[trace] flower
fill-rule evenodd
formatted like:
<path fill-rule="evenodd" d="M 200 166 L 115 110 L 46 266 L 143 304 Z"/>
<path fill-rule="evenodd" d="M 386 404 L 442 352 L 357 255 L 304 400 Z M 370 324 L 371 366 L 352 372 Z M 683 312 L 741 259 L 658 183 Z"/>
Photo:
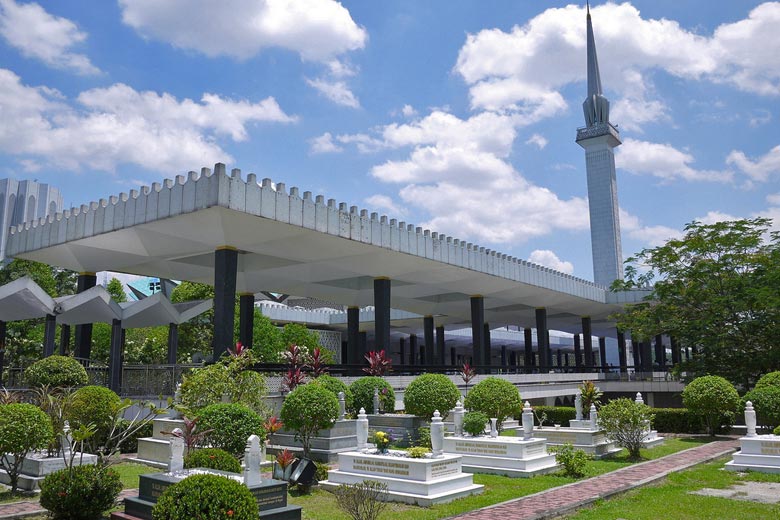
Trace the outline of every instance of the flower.
<path fill-rule="evenodd" d="M 377 447 L 378 451 L 382 453 L 386 452 L 389 446 L 393 440 L 392 436 L 388 433 L 381 431 L 376 431 L 372 437 L 372 441 Z"/>
<path fill-rule="evenodd" d="M 228 517 L 232 517 L 234 515 L 234 511 L 231 509 L 226 512 L 226 513 Z"/>

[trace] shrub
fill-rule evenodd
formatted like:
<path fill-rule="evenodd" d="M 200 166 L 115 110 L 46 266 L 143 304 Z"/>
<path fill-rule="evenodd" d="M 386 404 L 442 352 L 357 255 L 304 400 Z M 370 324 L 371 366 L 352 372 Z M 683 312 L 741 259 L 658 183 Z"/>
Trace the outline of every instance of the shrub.
<path fill-rule="evenodd" d="M 394 412 L 395 406 L 395 396 L 392 387 L 383 378 L 374 376 L 369 376 L 358 379 L 349 386 L 353 396 L 354 411 L 358 412 L 361 408 L 365 409 L 367 413 L 372 413 L 373 409 L 373 397 L 375 388 L 379 389 L 380 406 L 386 411 Z"/>
<path fill-rule="evenodd" d="M 743 403 L 751 401 L 754 407 L 759 425 L 770 430 L 779 425 L 780 425 L 780 386 L 763 386 L 755 388 L 746 394 L 742 399 Z"/>
<path fill-rule="evenodd" d="M 418 430 L 418 434 L 417 439 L 415 443 L 416 446 L 423 447 L 429 449 L 433 448 L 432 447 L 430 427 L 419 427 Z"/>
<path fill-rule="evenodd" d="M 34 405 L 22 403 L 0 405 L 0 467 L 7 472 L 9 479 L 12 494 L 16 492 L 21 466 L 24 458 L 30 451 L 46 448 L 53 437 L 53 432 L 51 422 L 47 414 Z M 14 461 L 10 461 L 6 454 L 13 455 Z"/>
<path fill-rule="evenodd" d="M 574 478 L 583 478 L 587 473 L 587 463 L 592 457 L 581 449 L 575 449 L 572 444 L 564 444 L 564 445 L 552 448 L 551 451 L 554 452 L 557 463 L 563 466 L 564 475 Z"/>
<path fill-rule="evenodd" d="M 763 375 L 756 383 L 754 389 L 757 389 L 767 387 L 776 387 L 780 388 L 780 371 L 774 371 Z"/>
<path fill-rule="evenodd" d="M 722 377 L 718 376 L 703 376 L 692 380 L 684 389 L 682 393 L 684 406 L 704 419 L 708 434 L 714 435 L 722 413 L 730 414 L 732 420 L 740 404 L 740 397 L 732 384 Z"/>
<path fill-rule="evenodd" d="M 464 414 L 463 430 L 473 436 L 477 436 L 483 434 L 485 430 L 485 427 L 489 419 L 484 413 L 476 411 L 471 411 Z"/>
<path fill-rule="evenodd" d="M 192 475 L 169 487 L 162 493 L 153 509 L 153 520 L 175 520 L 188 519 L 209 520 L 223 520 L 227 518 L 234 520 L 256 520 L 258 516 L 258 508 L 257 503 L 251 491 L 241 483 L 226 477 L 210 474 Z"/>
<path fill-rule="evenodd" d="M 266 391 L 265 378 L 259 373 L 245 369 L 255 363 L 251 349 L 245 349 L 241 355 L 224 358 L 218 362 L 202 368 L 195 369 L 184 376 L 180 389 L 181 404 L 186 408 L 196 413 L 204 407 L 222 402 L 223 395 L 228 395 L 232 403 L 242 404 L 262 415 L 267 415 L 267 408 L 265 404 Z"/>
<path fill-rule="evenodd" d="M 387 485 L 376 481 L 364 480 L 363 482 L 350 485 L 340 485 L 335 491 L 337 506 L 343 511 L 353 520 L 374 520 L 378 519 L 383 510 L 387 507 L 387 503 L 382 501 L 387 492 Z"/>
<path fill-rule="evenodd" d="M 704 432 L 704 425 L 701 417 L 691 412 L 685 408 L 654 408 L 653 411 L 655 415 L 653 422 L 653 428 L 660 432 L 675 433 L 688 433 L 692 434 Z"/>
<path fill-rule="evenodd" d="M 327 463 L 319 462 L 315 462 L 316 471 L 315 474 L 315 479 L 319 482 L 324 481 L 328 479 L 328 472 L 330 468 Z"/>
<path fill-rule="evenodd" d="M 184 458 L 184 467 L 188 469 L 191 468 L 207 468 L 235 473 L 241 473 L 242 470 L 240 461 L 234 456 L 226 451 L 216 448 L 204 448 L 192 452 Z"/>
<path fill-rule="evenodd" d="M 211 430 L 204 438 L 205 442 L 216 448 L 223 450 L 239 458 L 243 456 L 248 437 L 254 434 L 264 439 L 266 435 L 263 426 L 263 419 L 251 409 L 241 404 L 219 403 L 204 407 L 198 414 L 198 428 L 202 431 Z"/>
<path fill-rule="evenodd" d="M 84 385 L 88 383 L 88 376 L 86 370 L 76 359 L 66 356 L 53 355 L 35 362 L 26 369 L 24 373 L 26 382 L 31 386 L 36 387 L 47 386 L 55 388 L 58 387 L 72 387 Z"/>
<path fill-rule="evenodd" d="M 421 446 L 411 447 L 406 450 L 408 457 L 413 458 L 425 458 L 430 451 L 428 448 Z"/>
<path fill-rule="evenodd" d="M 773 430 L 773 435 L 780 435 L 780 425 Z"/>
<path fill-rule="evenodd" d="M 596 387 L 593 381 L 587 380 L 580 385 L 579 390 L 581 396 L 583 409 L 583 414 L 585 418 L 588 418 L 590 414 L 590 409 L 591 405 L 595 405 L 598 409 L 601 403 L 601 398 L 603 394 L 598 387 Z"/>
<path fill-rule="evenodd" d="M 488 377 L 475 385 L 469 392 L 465 401 L 465 407 L 470 410 L 482 412 L 490 418 L 497 418 L 497 427 L 500 432 L 503 421 L 508 417 L 522 413 L 522 403 L 519 390 L 513 384 L 506 380 L 495 377 Z"/>
<path fill-rule="evenodd" d="M 533 409 L 534 413 L 540 418 L 544 413 L 546 417 L 546 423 L 563 425 L 565 426 L 569 425 L 569 421 L 576 419 L 576 411 L 574 407 L 539 406 L 535 406 Z"/>
<path fill-rule="evenodd" d="M 461 397 L 458 387 L 446 376 L 442 374 L 424 374 L 414 379 L 407 387 L 404 393 L 404 406 L 407 413 L 429 420 L 437 409 L 444 418 Z"/>
<path fill-rule="evenodd" d="M 307 384 L 298 387 L 287 395 L 282 406 L 280 416 L 286 428 L 294 430 L 303 447 L 303 456 L 309 458 L 311 440 L 320 430 L 329 428 L 338 416 L 338 401 L 331 391 L 317 384 Z"/>
<path fill-rule="evenodd" d="M 50 512 L 55 520 L 93 520 L 102 518 L 102 513 L 112 508 L 122 488 L 120 477 L 117 472 L 110 468 L 87 465 L 61 469 L 45 477 L 41 484 L 40 504 Z"/>
<path fill-rule="evenodd" d="M 600 408 L 598 415 L 598 421 L 600 428 L 605 430 L 608 437 L 615 441 L 618 445 L 627 449 L 631 458 L 639 458 L 644 439 L 649 430 L 653 415 L 649 407 L 626 398 L 620 398 L 611 401 Z"/>
<path fill-rule="evenodd" d="M 344 392 L 345 396 L 345 406 L 346 410 L 352 410 L 354 405 L 354 401 L 351 389 L 340 379 L 326 374 L 323 374 L 315 379 L 313 382 L 321 385 L 333 393 L 338 400 L 338 392 Z"/>
<path fill-rule="evenodd" d="M 120 397 L 110 389 L 100 386 L 86 386 L 79 389 L 73 394 L 71 402 L 66 412 L 66 416 L 72 428 L 92 424 L 96 428 L 95 439 L 103 440 L 108 435 L 110 426 L 122 404 Z"/>
<path fill-rule="evenodd" d="M 124 454 L 127 453 L 137 453 L 138 439 L 141 438 L 152 437 L 153 433 L 153 422 L 148 422 L 129 435 L 128 435 L 124 443 L 120 447 L 120 452 Z M 117 429 L 117 433 L 121 434 L 133 428 L 134 424 L 130 421 L 122 419 Z"/>

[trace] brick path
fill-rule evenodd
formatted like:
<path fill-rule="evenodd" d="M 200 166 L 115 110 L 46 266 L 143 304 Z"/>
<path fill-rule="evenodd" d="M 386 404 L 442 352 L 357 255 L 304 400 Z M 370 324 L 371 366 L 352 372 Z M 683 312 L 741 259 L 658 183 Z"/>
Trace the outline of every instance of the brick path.
<path fill-rule="evenodd" d="M 453 517 L 459 520 L 491 520 L 497 518 L 504 520 L 536 520 L 555 517 L 596 501 L 660 479 L 673 472 L 679 471 L 700 463 L 708 461 L 730 453 L 738 448 L 739 442 L 735 439 L 723 439 L 654 460 L 634 465 L 582 481 L 538 493 Z"/>
<path fill-rule="evenodd" d="M 0 518 L 4 520 L 22 518 L 39 515 L 47 514 L 46 510 L 42 508 L 38 500 L 28 500 L 26 501 L 16 502 L 0 504 Z M 119 498 L 120 501 L 129 496 L 138 496 L 138 489 L 126 489 L 121 492 Z"/>

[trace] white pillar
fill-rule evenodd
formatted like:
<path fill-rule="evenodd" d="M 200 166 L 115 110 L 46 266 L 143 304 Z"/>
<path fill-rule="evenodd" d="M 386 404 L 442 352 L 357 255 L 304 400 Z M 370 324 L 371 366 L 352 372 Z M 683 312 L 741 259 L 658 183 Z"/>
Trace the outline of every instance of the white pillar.
<path fill-rule="evenodd" d="M 595 404 L 592 404 L 590 408 L 590 426 L 591 430 L 597 430 L 598 428 L 597 417 L 597 413 L 596 409 Z"/>
<path fill-rule="evenodd" d="M 454 429 L 455 436 L 463 436 L 463 427 L 464 413 L 465 411 L 462 403 L 459 398 L 453 411 Z"/>
<path fill-rule="evenodd" d="M 357 450 L 361 451 L 366 449 L 368 440 L 368 428 L 369 426 L 367 416 L 364 408 L 361 408 L 359 412 L 357 421 L 356 422 Z"/>
<path fill-rule="evenodd" d="M 575 396 L 575 404 L 576 416 L 576 420 L 579 421 L 583 420 L 582 400 L 582 396 L 580 392 L 578 392 Z"/>
<path fill-rule="evenodd" d="M 533 438 L 533 428 L 534 422 L 533 411 L 530 405 L 529 401 L 526 401 L 523 409 L 522 416 L 522 420 L 523 436 L 524 440 L 529 440 Z"/>
<path fill-rule="evenodd" d="M 184 464 L 183 460 L 184 456 L 184 444 L 183 433 L 181 429 L 175 428 L 172 432 L 173 435 L 170 442 L 170 452 L 168 466 L 168 472 L 173 473 L 184 470 Z"/>
<path fill-rule="evenodd" d="M 754 409 L 751 401 L 747 401 L 745 409 L 745 421 L 747 428 L 747 437 L 751 437 L 756 436 L 756 413 Z"/>
<path fill-rule="evenodd" d="M 338 393 L 339 409 L 339 413 L 338 420 L 343 421 L 345 418 L 346 411 L 345 406 L 345 395 L 343 391 L 342 391 Z"/>
<path fill-rule="evenodd" d="M 437 409 L 431 420 L 430 432 L 431 436 L 432 452 L 432 458 L 438 458 L 443 456 L 444 427 L 440 413 Z"/>
<path fill-rule="evenodd" d="M 640 404 L 645 404 L 644 400 L 642 396 L 641 392 L 637 392 L 635 399 L 635 403 Z"/>
<path fill-rule="evenodd" d="M 494 438 L 498 436 L 497 425 L 497 418 L 490 418 L 491 425 L 491 429 L 490 436 Z"/>

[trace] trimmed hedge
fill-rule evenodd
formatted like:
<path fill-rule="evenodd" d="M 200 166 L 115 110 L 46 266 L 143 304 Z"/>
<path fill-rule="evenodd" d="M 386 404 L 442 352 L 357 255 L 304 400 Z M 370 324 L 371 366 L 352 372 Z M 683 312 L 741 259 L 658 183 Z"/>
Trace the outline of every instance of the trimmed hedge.
<path fill-rule="evenodd" d="M 353 396 L 354 412 L 357 414 L 361 408 L 364 408 L 367 414 L 373 413 L 373 397 L 375 388 L 379 389 L 380 404 L 386 413 L 393 413 L 395 406 L 395 395 L 391 385 L 381 377 L 373 376 L 366 376 L 355 381 L 349 386 Z"/>
<path fill-rule="evenodd" d="M 406 413 L 421 417 L 427 420 L 431 419 L 435 411 L 439 411 L 442 418 L 446 417 L 450 410 L 454 408 L 461 395 L 456 385 L 446 376 L 442 374 L 424 374 L 414 379 L 407 387 L 404 394 L 404 404 Z"/>
<path fill-rule="evenodd" d="M 758 389 L 766 387 L 780 387 L 780 371 L 774 371 L 763 375 L 756 383 L 754 389 Z"/>
<path fill-rule="evenodd" d="M 212 447 L 221 449 L 239 458 L 243 456 L 248 437 L 254 434 L 263 439 L 267 438 L 263 425 L 263 420 L 258 414 L 248 407 L 240 404 L 228 403 L 211 404 L 198 412 L 198 427 L 199 431 L 213 430 L 205 437 L 205 442 L 211 444 Z"/>
<path fill-rule="evenodd" d="M 233 455 L 223 450 L 216 448 L 204 448 L 195 451 L 186 456 L 184 460 L 184 466 L 186 469 L 195 468 L 206 468 L 236 473 L 241 473 L 242 470 L 240 461 Z"/>
<path fill-rule="evenodd" d="M 223 520 L 227 518 L 231 520 L 256 520 L 258 516 L 258 507 L 255 497 L 249 489 L 241 483 L 225 477 L 211 474 L 192 475 L 167 488 L 159 498 L 153 509 L 153 519 L 158 520 L 178 520 L 187 519 L 210 520 Z"/>
<path fill-rule="evenodd" d="M 541 417 L 542 413 L 546 414 L 547 418 L 545 422 L 545 427 L 557 424 L 565 427 L 569 427 L 569 421 L 576 419 L 576 409 L 573 407 L 538 406 L 537 406 L 532 408 L 537 416 Z M 518 415 L 517 420 L 522 419 Z"/>
<path fill-rule="evenodd" d="M 30 386 L 35 387 L 49 386 L 52 387 L 72 387 L 84 385 L 88 383 L 88 376 L 86 370 L 76 359 L 66 356 L 53 355 L 37 361 L 25 369 L 24 375 L 26 381 Z"/>

